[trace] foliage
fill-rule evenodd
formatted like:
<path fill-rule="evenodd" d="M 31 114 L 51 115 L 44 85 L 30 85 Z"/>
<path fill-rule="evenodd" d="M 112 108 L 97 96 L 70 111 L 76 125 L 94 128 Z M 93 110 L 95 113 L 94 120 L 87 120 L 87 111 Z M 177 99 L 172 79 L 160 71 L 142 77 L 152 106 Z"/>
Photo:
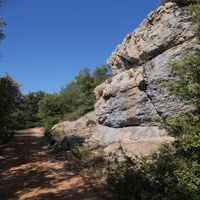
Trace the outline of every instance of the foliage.
<path fill-rule="evenodd" d="M 125 200 L 150 200 L 189 200 L 187 199 L 195 200 L 199 200 L 200 178 L 200 166 L 198 162 L 193 162 L 190 160 L 180 157 L 173 145 L 165 145 L 161 147 L 159 152 L 155 153 L 151 157 L 146 157 L 133 159 L 126 157 L 124 161 L 117 161 L 108 167 L 107 183 L 109 188 L 113 195 L 114 199 Z"/>
<path fill-rule="evenodd" d="M 17 109 L 15 113 L 14 113 L 16 117 L 16 128 L 19 129 L 31 128 L 39 126 L 41 126 L 41 122 L 39 117 L 38 115 L 39 107 L 39 103 L 46 94 L 44 92 L 40 91 L 36 92 L 30 92 L 29 94 L 25 95 L 22 96 L 21 100 Z"/>
<path fill-rule="evenodd" d="M 16 109 L 16 108 L 19 103 L 21 98 L 21 94 L 19 89 L 19 85 L 9 76 L 7 75 L 3 77 L 0 77 L 0 143 L 1 143 L 9 138 L 11 134 L 11 131 L 14 127 L 15 117 L 14 119 L 13 113 Z"/>
<path fill-rule="evenodd" d="M 53 125 L 57 123 L 57 122 L 63 118 L 64 114 L 64 106 L 59 95 L 55 94 L 51 94 L 53 95 L 47 95 L 43 97 L 39 103 L 39 107 L 38 116 L 40 118 L 45 130 L 46 135 L 47 134 L 50 134 L 50 131 Z"/>
<path fill-rule="evenodd" d="M 190 5 L 191 4 L 195 4 L 200 2 L 199 0 L 161 0 L 160 3 L 160 5 L 163 5 L 168 2 L 173 2 L 181 6 Z"/>
<path fill-rule="evenodd" d="M 77 149 L 73 150 L 73 154 L 76 158 L 80 160 L 84 160 L 90 156 L 91 156 L 92 152 L 90 148 L 86 147 L 82 146 L 84 147 L 75 148 Z"/>
<path fill-rule="evenodd" d="M 197 106 L 197 109 L 200 109 L 200 52 L 191 52 L 185 51 L 179 60 L 176 60 L 170 63 L 169 67 L 170 66 L 174 74 L 175 75 L 180 78 L 177 81 L 163 84 L 169 88 L 169 92 L 179 97 L 180 99 L 188 101 L 195 105 L 196 108 Z"/>
<path fill-rule="evenodd" d="M 105 81 L 109 76 L 108 70 L 106 66 L 102 65 L 104 66 L 98 67 L 97 67 L 93 73 L 90 73 L 90 69 L 86 68 L 80 71 L 78 75 L 76 76 L 74 81 L 70 83 L 61 89 L 61 97 L 64 103 L 65 107 L 65 118 L 69 120 L 73 120 L 78 118 L 90 111 L 92 111 L 96 100 L 93 91 L 95 87 Z"/>
<path fill-rule="evenodd" d="M 45 128 L 46 135 L 51 134 L 51 129 L 54 124 L 61 120 L 65 119 L 70 120 L 74 120 L 82 116 L 93 109 L 95 101 L 95 96 L 93 92 L 94 88 L 102 82 L 106 80 L 109 76 L 107 66 L 100 66 L 102 67 L 97 67 L 92 74 L 88 68 L 81 70 L 74 80 L 61 89 L 60 94 L 45 95 L 39 103 L 39 108 L 38 115 L 41 120 L 43 125 Z"/>
<path fill-rule="evenodd" d="M 200 5 L 198 4 L 196 5 L 190 5 L 189 8 L 189 12 L 192 16 L 192 18 L 195 24 L 195 29 L 194 29 L 196 33 L 198 41 L 200 41 Z"/>

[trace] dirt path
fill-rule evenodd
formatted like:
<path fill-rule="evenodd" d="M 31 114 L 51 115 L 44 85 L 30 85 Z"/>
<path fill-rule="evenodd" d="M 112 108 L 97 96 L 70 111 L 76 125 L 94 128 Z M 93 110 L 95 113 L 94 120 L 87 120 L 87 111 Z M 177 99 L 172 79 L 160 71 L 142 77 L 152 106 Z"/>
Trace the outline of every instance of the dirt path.
<path fill-rule="evenodd" d="M 42 131 L 39 129 L 29 129 L 31 130 L 22 131 L 16 135 L 16 137 L 0 151 L 0 199 L 3 200 L 61 200 L 65 199 L 68 200 L 101 200 L 100 194 L 99 190 L 92 185 L 91 182 L 73 170 L 70 164 L 70 160 L 63 159 L 63 160 L 56 158 L 56 155 L 49 153 L 46 143 L 42 135 Z"/>

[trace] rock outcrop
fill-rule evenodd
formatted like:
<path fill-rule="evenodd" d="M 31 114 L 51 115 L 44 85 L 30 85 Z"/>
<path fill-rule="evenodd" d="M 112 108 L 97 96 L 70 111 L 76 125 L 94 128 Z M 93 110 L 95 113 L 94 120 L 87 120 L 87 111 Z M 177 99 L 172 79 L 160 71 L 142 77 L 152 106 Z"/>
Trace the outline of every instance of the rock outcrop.
<path fill-rule="evenodd" d="M 173 138 L 168 136 L 166 131 L 158 128 L 155 118 L 169 119 L 178 117 L 182 114 L 191 112 L 194 110 L 192 106 L 184 102 L 169 94 L 166 88 L 160 86 L 163 81 L 175 81 L 179 78 L 174 76 L 168 65 L 172 60 L 179 58 L 184 48 L 194 51 L 200 51 L 200 46 L 195 43 L 196 42 L 193 23 L 191 18 L 185 7 L 179 7 L 173 3 L 167 3 L 163 6 L 160 6 L 157 10 L 149 14 L 148 16 L 135 31 L 127 36 L 121 45 L 119 45 L 108 60 L 108 64 L 114 76 L 102 84 L 96 87 L 95 92 L 97 99 L 95 107 L 95 113 L 90 113 L 76 121 L 72 122 L 64 122 L 55 126 L 54 129 L 64 131 L 67 138 L 71 135 L 85 138 L 85 142 L 95 148 L 102 147 L 109 157 L 115 154 L 120 155 L 119 151 L 121 148 L 131 156 L 138 155 L 148 155 L 157 149 L 161 143 L 173 141 Z"/>
<path fill-rule="evenodd" d="M 113 74 L 114 75 L 118 74 L 123 71 L 131 68 L 140 66 L 153 58 L 161 54 L 167 50 L 173 47 L 183 43 L 195 37 L 195 34 L 193 30 L 193 23 L 191 18 L 188 14 L 188 10 L 183 7 L 179 7 L 174 3 L 167 3 L 163 6 L 161 6 L 155 11 L 150 13 L 147 17 L 141 24 L 133 33 L 128 35 L 124 40 L 122 44 L 118 46 L 109 59 L 108 62 Z"/>
<path fill-rule="evenodd" d="M 160 129 L 157 127 L 140 127 L 140 126 L 120 128 L 113 128 L 96 124 L 94 120 L 94 112 L 90 112 L 78 120 L 70 122 L 70 121 L 61 122 L 53 127 L 53 131 L 64 132 L 61 134 L 56 134 L 55 138 L 56 142 L 54 146 L 54 151 L 69 151 L 73 149 L 82 144 L 91 146 L 93 149 L 104 148 L 105 155 L 110 159 L 118 157 L 119 158 L 123 157 L 121 150 L 121 148 L 130 156 L 148 155 L 157 150 L 160 144 L 173 141 L 173 138 L 168 136 L 165 130 Z"/>
<path fill-rule="evenodd" d="M 179 7 L 173 3 L 167 3 L 148 15 L 148 16 L 134 32 L 126 37 L 122 44 L 118 46 L 109 59 L 108 64 L 114 76 L 95 89 L 96 96 L 98 100 L 95 106 L 95 110 L 98 122 L 103 125 L 112 127 L 141 126 L 151 126 L 156 124 L 152 119 L 158 117 L 167 119 L 177 117 L 182 114 L 190 112 L 194 109 L 185 102 L 178 100 L 176 97 L 169 95 L 166 88 L 161 88 L 160 83 L 164 81 L 175 81 L 176 79 L 168 66 L 169 62 L 180 57 L 183 48 L 195 49 L 199 49 L 199 45 L 195 45 L 195 39 L 194 26 L 191 18 L 185 7 Z"/>

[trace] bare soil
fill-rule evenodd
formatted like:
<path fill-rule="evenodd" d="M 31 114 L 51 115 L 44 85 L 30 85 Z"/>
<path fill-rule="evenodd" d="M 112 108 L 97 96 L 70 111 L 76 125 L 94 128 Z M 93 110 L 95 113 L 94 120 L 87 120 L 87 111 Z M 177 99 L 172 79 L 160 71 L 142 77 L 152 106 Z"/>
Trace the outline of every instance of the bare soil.
<path fill-rule="evenodd" d="M 49 151 L 48 144 L 43 136 L 42 129 L 36 128 L 18 132 L 13 140 L 2 148 L 0 151 L 0 199 L 3 200 L 62 200 L 97 200 L 106 199 L 103 196 L 103 189 L 98 184 L 94 184 L 90 177 L 84 176 L 82 174 L 77 163 L 72 162 L 71 158 L 63 158 L 60 156 Z"/>

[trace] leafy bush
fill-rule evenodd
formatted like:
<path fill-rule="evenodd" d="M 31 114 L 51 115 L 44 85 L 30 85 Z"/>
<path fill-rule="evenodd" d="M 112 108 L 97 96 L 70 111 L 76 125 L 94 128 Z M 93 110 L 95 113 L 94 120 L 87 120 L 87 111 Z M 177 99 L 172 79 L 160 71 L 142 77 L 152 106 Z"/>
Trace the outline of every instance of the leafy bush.
<path fill-rule="evenodd" d="M 64 114 L 64 106 L 59 95 L 55 94 L 51 95 L 47 95 L 44 97 L 42 99 L 39 103 L 39 110 L 38 115 L 44 127 L 45 133 L 48 137 L 49 134 L 51 134 L 51 129 L 57 122 L 63 118 Z"/>
<path fill-rule="evenodd" d="M 126 157 L 124 162 L 115 161 L 115 163 L 108 167 L 107 183 L 109 188 L 113 195 L 114 199 L 123 200 L 150 200 L 187 200 L 189 199 L 194 200 L 198 200 L 199 196 L 199 185 L 200 175 L 199 170 L 200 165 L 196 162 L 192 162 L 189 160 L 178 157 L 173 146 L 164 145 L 157 154 L 156 153 L 149 157 L 145 158 L 139 158 L 133 159 Z"/>
<path fill-rule="evenodd" d="M 80 147 L 74 150 L 73 149 L 73 154 L 76 158 L 80 160 L 84 160 L 90 156 L 91 156 L 92 152 L 90 148 L 86 147 L 82 146 L 84 147 Z"/>
<path fill-rule="evenodd" d="M 181 58 L 170 63 L 169 67 L 171 68 L 174 74 L 175 75 L 179 77 L 179 78 L 176 82 L 164 83 L 169 89 L 169 92 L 174 95 L 178 96 L 181 100 L 185 100 L 188 101 L 193 104 L 199 111 L 200 107 L 200 52 L 193 52 L 185 51 L 181 57 Z"/>

